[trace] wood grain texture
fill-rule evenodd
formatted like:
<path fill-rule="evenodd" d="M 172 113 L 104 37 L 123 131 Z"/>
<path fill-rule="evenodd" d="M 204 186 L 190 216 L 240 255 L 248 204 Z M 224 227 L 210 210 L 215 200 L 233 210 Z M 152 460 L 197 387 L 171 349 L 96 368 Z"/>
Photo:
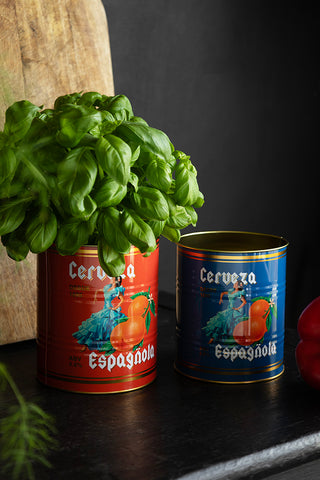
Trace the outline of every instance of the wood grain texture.
<path fill-rule="evenodd" d="M 108 95 L 114 95 L 113 77 L 108 27 L 106 13 L 101 0 L 0 0 L 0 128 L 3 128 L 6 108 L 14 102 L 25 98 L 39 106 L 52 107 L 57 96 L 78 91 L 96 91 Z M 0 281 L 0 344 L 8 343 L 34 337 L 36 326 L 36 256 L 30 253 L 27 260 L 18 265 L 7 257 L 3 248 L 0 252 L 0 270 L 2 274 Z"/>
<path fill-rule="evenodd" d="M 100 0 L 0 0 L 0 102 L 1 122 L 3 123 L 5 109 L 14 101 L 25 98 L 39 105 L 50 107 L 57 96 L 81 90 L 94 90 L 110 95 L 114 94 L 108 27 L 104 7 Z"/>
<path fill-rule="evenodd" d="M 36 275 L 36 255 L 29 254 L 25 260 L 21 262 L 15 262 L 7 256 L 5 249 L 1 245 L 0 250 L 0 266 L 1 270 L 0 291 L 0 344 L 4 344 L 34 338 L 36 334 L 36 310 L 37 298 Z"/>

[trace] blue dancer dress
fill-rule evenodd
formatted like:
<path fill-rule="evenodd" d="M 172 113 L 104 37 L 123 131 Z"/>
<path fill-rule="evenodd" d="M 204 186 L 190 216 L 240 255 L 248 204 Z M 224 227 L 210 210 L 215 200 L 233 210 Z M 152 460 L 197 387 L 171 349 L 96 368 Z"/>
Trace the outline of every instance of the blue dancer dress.
<path fill-rule="evenodd" d="M 111 332 L 116 325 L 120 323 L 120 319 L 126 318 L 120 307 L 114 310 L 112 308 L 112 300 L 124 293 L 125 289 L 121 286 L 110 289 L 110 283 L 104 287 L 104 306 L 102 310 L 92 313 L 91 317 L 84 321 L 82 323 L 79 327 L 77 332 L 73 333 L 73 337 L 77 339 L 79 344 L 87 346 L 90 350 L 100 350 L 110 338 Z"/>
<path fill-rule="evenodd" d="M 228 299 L 229 303 L 227 309 L 219 312 L 211 318 L 209 320 L 206 325 L 203 329 L 208 337 L 210 337 L 215 340 L 222 339 L 226 340 L 229 339 L 233 342 L 233 332 L 235 325 L 241 321 L 245 320 L 245 318 L 239 310 L 234 310 L 236 300 L 244 296 L 244 292 L 240 290 L 237 291 L 233 290 L 228 290 Z"/>

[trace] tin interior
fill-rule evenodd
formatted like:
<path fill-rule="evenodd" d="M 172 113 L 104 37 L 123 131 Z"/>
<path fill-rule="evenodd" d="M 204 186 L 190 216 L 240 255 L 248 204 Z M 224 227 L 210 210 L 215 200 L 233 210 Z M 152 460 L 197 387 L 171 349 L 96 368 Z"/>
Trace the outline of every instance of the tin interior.
<path fill-rule="evenodd" d="M 180 240 L 179 244 L 185 247 L 218 252 L 247 252 L 272 250 L 287 246 L 288 242 L 282 237 L 271 235 L 258 233 L 237 231 L 210 231 L 208 232 L 201 232 L 183 235 Z"/>

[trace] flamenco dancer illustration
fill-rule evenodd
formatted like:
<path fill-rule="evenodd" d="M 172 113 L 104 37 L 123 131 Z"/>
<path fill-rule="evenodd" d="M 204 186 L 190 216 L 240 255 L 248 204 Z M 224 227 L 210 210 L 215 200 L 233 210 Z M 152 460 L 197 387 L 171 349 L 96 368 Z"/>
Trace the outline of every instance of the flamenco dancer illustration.
<path fill-rule="evenodd" d="M 223 291 L 220 295 L 219 305 L 222 304 L 224 294 L 228 296 L 228 306 L 226 309 L 219 312 L 211 318 L 209 320 L 203 329 L 208 337 L 210 337 L 209 343 L 212 343 L 216 339 L 227 339 L 231 337 L 236 324 L 243 320 L 243 316 L 241 311 L 244 305 L 247 303 L 245 297 L 243 289 L 244 289 L 244 284 L 240 281 L 234 282 L 234 287 L 228 291 Z M 238 299 L 242 300 L 239 306 L 235 307 L 236 301 Z"/>
<path fill-rule="evenodd" d="M 104 295 L 104 306 L 100 311 L 92 313 L 92 315 L 80 325 L 77 332 L 73 333 L 73 337 L 77 339 L 79 344 L 84 346 L 83 350 L 87 347 L 91 350 L 100 350 L 106 342 L 110 339 L 110 335 L 114 327 L 119 323 L 122 318 L 127 318 L 121 310 L 121 305 L 124 299 L 124 293 L 125 289 L 121 285 L 122 281 L 122 277 L 113 277 L 111 285 L 107 284 L 103 289 Z M 119 300 L 114 307 L 112 301 L 117 298 Z"/>

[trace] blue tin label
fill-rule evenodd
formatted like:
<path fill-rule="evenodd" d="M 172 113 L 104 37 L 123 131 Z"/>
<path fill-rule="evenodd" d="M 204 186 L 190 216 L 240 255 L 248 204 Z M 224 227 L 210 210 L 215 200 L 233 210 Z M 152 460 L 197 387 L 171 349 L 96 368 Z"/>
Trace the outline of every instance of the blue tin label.
<path fill-rule="evenodd" d="M 283 358 L 285 306 L 286 246 L 268 251 L 242 253 L 205 251 L 178 245 L 177 278 L 177 355 L 175 367 L 179 372 L 197 379 L 226 383 L 241 383 L 252 382 L 274 378 L 284 371 Z"/>

